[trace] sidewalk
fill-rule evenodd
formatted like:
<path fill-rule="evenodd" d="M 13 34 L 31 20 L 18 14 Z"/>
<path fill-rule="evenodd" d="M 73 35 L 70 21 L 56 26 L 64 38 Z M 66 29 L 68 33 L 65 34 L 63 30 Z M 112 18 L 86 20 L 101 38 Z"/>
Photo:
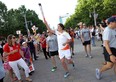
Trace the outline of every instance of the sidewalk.
<path fill-rule="evenodd" d="M 34 61 L 34 65 L 36 70 L 35 71 L 33 75 L 31 77 L 33 80 L 33 82 L 113 82 L 111 81 L 116 82 L 116 77 L 113 71 L 114 70 L 110 70 L 103 73 L 103 78 L 101 80 L 97 80 L 95 76 L 95 69 L 101 67 L 103 62 L 104 62 L 104 58 L 102 54 L 102 51 L 101 42 L 96 42 L 97 47 L 92 47 L 92 51 L 93 59 L 87 58 L 85 58 L 84 51 L 81 43 L 79 39 L 78 41 L 76 38 L 75 43 L 75 54 L 73 58 L 73 59 L 75 62 L 75 67 L 77 68 L 73 69 L 72 70 L 72 65 L 67 65 L 69 66 L 69 70 L 71 74 L 68 78 L 65 78 L 63 77 L 64 71 L 61 65 L 61 63 L 58 57 L 56 57 L 57 67 L 58 67 L 57 71 L 53 72 L 51 72 L 51 70 L 52 66 L 51 61 L 50 59 L 46 60 L 45 59 L 43 55 L 43 53 L 39 54 L 39 59 L 36 61 Z M 7 76 L 7 79 L 5 79 L 5 82 L 10 82 Z M 24 73 L 21 73 L 21 74 L 24 80 Z M 22 81 L 25 82 L 27 81 Z"/>

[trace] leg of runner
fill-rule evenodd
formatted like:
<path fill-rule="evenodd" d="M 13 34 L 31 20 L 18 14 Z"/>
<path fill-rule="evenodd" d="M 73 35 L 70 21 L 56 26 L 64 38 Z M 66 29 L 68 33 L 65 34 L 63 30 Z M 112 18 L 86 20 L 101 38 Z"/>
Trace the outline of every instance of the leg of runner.
<path fill-rule="evenodd" d="M 88 57 L 87 49 L 87 45 L 84 45 L 84 49 L 86 53 L 85 57 Z"/>
<path fill-rule="evenodd" d="M 61 61 L 63 67 L 66 72 L 68 72 L 69 71 L 67 65 L 65 61 L 65 58 L 62 58 Z"/>
<path fill-rule="evenodd" d="M 107 62 L 107 64 L 102 66 L 102 68 L 100 69 L 97 68 L 96 71 L 96 77 L 97 79 L 101 79 L 101 73 L 112 68 L 114 64 L 110 62 Z"/>
<path fill-rule="evenodd" d="M 68 63 L 68 64 L 72 64 L 73 68 L 75 67 L 74 61 L 71 60 L 73 59 L 67 59 Z"/>
<path fill-rule="evenodd" d="M 64 69 L 66 72 L 64 75 L 64 78 L 68 77 L 70 75 L 67 65 L 65 61 L 65 57 L 64 56 L 61 60 L 62 65 Z"/>
<path fill-rule="evenodd" d="M 56 62 L 54 56 L 51 56 L 52 63 L 53 67 L 51 71 L 53 72 L 57 69 Z"/>
<path fill-rule="evenodd" d="M 89 44 L 88 43 L 87 48 L 88 54 L 90 58 L 92 58 L 91 53 L 91 45 Z"/>

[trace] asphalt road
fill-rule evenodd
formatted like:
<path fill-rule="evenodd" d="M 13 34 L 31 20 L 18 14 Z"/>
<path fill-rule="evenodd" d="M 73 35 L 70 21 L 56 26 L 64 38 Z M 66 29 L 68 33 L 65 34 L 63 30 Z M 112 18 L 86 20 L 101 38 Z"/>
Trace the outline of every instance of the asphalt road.
<path fill-rule="evenodd" d="M 70 76 L 66 78 L 63 77 L 64 72 L 65 73 L 61 65 L 61 63 L 58 57 L 56 57 L 57 67 L 58 67 L 56 71 L 55 72 L 51 72 L 51 70 L 52 66 L 51 61 L 50 59 L 46 60 L 45 59 L 42 52 L 39 54 L 39 58 L 36 62 L 35 60 L 34 63 L 35 71 L 31 77 L 33 80 L 33 82 L 116 82 L 116 77 L 114 73 L 113 69 L 107 71 L 103 73 L 103 78 L 101 80 L 97 80 L 95 76 L 95 70 L 96 68 L 100 68 L 103 65 L 104 59 L 102 52 L 101 42 L 100 41 L 96 41 L 96 47 L 92 47 L 92 53 L 93 57 L 92 59 L 88 58 L 85 57 L 85 53 L 82 45 L 80 40 L 75 39 L 75 56 L 74 54 L 73 59 L 75 63 L 75 69 L 72 68 L 72 65 L 68 65 L 70 74 Z M 21 70 L 22 79 L 23 77 L 23 82 L 27 82 L 24 80 L 24 76 L 25 77 L 23 72 Z M 6 82 L 12 82 L 10 81 L 8 76 L 6 76 L 5 81 Z"/>

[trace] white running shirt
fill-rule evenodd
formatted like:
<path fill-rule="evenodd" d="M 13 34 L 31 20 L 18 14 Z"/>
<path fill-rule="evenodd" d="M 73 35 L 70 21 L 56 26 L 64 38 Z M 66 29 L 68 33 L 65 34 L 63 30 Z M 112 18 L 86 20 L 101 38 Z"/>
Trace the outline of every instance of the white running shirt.
<path fill-rule="evenodd" d="M 67 43 L 64 47 L 63 44 L 67 42 L 68 39 L 71 39 L 70 35 L 65 31 L 62 32 L 64 33 L 61 33 L 57 31 L 55 31 L 56 36 L 57 34 L 58 45 L 58 49 L 61 50 L 65 50 L 70 49 L 69 43 L 68 45 Z"/>

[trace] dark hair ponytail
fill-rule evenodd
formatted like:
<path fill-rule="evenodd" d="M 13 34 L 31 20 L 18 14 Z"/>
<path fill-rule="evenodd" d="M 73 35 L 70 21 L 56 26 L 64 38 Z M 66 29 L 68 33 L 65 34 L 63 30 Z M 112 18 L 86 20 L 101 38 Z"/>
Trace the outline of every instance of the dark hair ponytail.
<path fill-rule="evenodd" d="M 62 23 L 57 24 L 61 26 L 60 27 L 62 28 L 63 31 L 65 27 L 64 26 Z"/>

